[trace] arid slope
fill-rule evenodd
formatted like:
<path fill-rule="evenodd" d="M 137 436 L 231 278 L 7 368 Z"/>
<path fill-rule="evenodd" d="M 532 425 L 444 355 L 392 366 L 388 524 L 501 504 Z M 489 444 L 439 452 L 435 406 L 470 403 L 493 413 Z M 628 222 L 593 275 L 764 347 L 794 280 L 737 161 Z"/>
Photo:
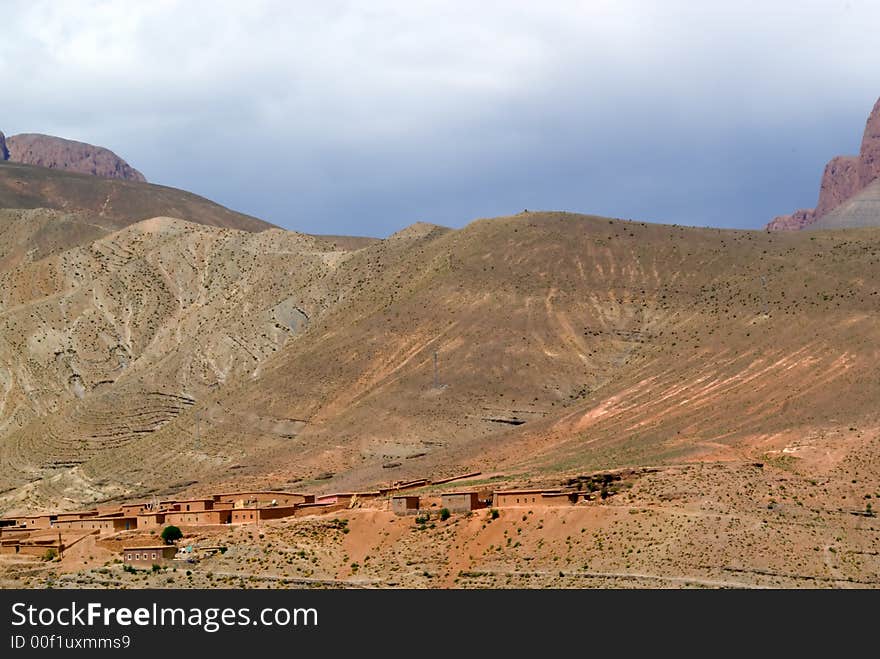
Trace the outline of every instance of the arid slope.
<path fill-rule="evenodd" d="M 502 474 L 510 481 L 558 477 L 597 468 L 699 461 L 748 461 L 813 438 L 840 437 L 816 469 L 850 458 L 877 429 L 877 312 L 880 305 L 880 230 L 777 234 L 652 225 L 561 213 L 528 213 L 475 222 L 458 231 L 418 224 L 383 241 L 348 245 L 288 232 L 240 233 L 165 219 L 150 220 L 66 249 L 28 260 L 11 258 L 0 282 L 0 392 L 4 392 L 0 446 L 7 509 L 38 509 L 155 492 L 198 491 L 229 485 L 290 486 L 323 490 L 356 488 L 408 477 L 447 475 L 473 469 Z"/>
<path fill-rule="evenodd" d="M 16 163 L 0 161 L 0 209 L 29 209 L 42 208 L 88 214 L 93 222 L 120 228 L 131 223 L 158 216 L 176 217 L 200 224 L 254 232 L 274 228 L 269 223 L 228 209 L 197 195 L 173 188 L 136 181 L 113 178 L 102 178 L 80 173 Z"/>

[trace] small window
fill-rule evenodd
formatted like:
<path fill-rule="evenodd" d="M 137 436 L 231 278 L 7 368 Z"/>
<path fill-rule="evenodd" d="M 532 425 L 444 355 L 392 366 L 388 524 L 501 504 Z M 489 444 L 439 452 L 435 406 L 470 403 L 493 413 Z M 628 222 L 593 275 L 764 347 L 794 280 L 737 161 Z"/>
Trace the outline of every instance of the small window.
<path fill-rule="evenodd" d="M 140 560 L 140 555 L 141 554 L 137 553 L 135 555 L 135 560 Z"/>
<path fill-rule="evenodd" d="M 156 552 L 153 552 L 152 554 L 152 558 L 155 559 L 157 558 L 157 556 Z"/>

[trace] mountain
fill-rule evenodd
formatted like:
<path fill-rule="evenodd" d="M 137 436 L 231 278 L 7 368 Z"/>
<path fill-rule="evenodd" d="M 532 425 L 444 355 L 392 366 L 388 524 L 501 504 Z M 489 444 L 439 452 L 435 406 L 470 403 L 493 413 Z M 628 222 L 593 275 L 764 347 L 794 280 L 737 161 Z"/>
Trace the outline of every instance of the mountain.
<path fill-rule="evenodd" d="M 596 469 L 703 461 L 760 461 L 791 446 L 812 446 L 807 470 L 833 470 L 856 458 L 864 474 L 875 474 L 877 460 L 864 453 L 877 425 L 876 314 L 880 308 L 880 231 L 765 233 L 654 225 L 561 213 L 530 213 L 473 222 L 459 231 L 421 223 L 381 241 L 348 245 L 282 230 L 248 233 L 157 217 L 113 231 L 55 211 L 6 211 L 1 223 L 32 248 L 0 255 L 0 491 L 0 505 L 14 509 L 213 487 L 285 484 L 348 490 L 400 478 L 450 475 L 464 471 L 554 477 Z M 77 240 L 54 240 L 53 232 L 77 232 Z"/>
<path fill-rule="evenodd" d="M 619 478 L 602 498 L 575 506 L 532 506 L 441 517 L 438 485 L 424 490 L 422 523 L 393 515 L 383 497 L 335 513 L 249 526 L 186 527 L 187 543 L 229 548 L 213 558 L 202 557 L 186 577 L 139 572 L 134 582 L 115 562 L 120 543 L 151 541 L 150 531 L 125 531 L 111 539 L 87 536 L 58 563 L 7 557 L 0 560 L 0 587 L 210 585 L 218 573 L 258 583 L 414 586 L 855 586 L 880 585 L 872 502 L 880 495 L 880 383 L 876 376 L 880 330 L 880 228 L 775 233 L 678 227 L 556 212 L 535 212 L 475 221 L 458 230 L 419 222 L 383 240 L 307 235 L 276 229 L 245 231 L 165 216 L 111 219 L 93 210 L 0 209 L 0 513 L 71 510 L 104 502 L 258 489 L 322 492 L 359 491 L 403 480 L 483 473 L 449 487 L 494 490 L 520 486 L 547 487 Z M 151 186 L 133 182 L 80 176 L 95 185 Z M 868 205 L 874 183 L 854 198 Z"/>
<path fill-rule="evenodd" d="M 166 216 L 183 218 L 200 224 L 247 231 L 261 231 L 274 227 L 269 223 L 228 209 L 197 195 L 174 188 L 115 178 L 102 178 L 73 172 L 5 161 L 0 163 L 0 208 L 15 209 L 47 208 L 66 212 L 79 212 L 88 214 L 92 221 L 111 228 L 121 228 L 135 222 L 157 216 Z"/>
<path fill-rule="evenodd" d="M 39 134 L 18 134 L 5 139 L 8 150 L 6 159 L 15 162 L 101 177 L 146 182 L 145 177 L 113 152 L 105 148 L 52 136 Z"/>
<path fill-rule="evenodd" d="M 859 156 L 837 156 L 827 164 L 822 179 L 818 203 L 815 209 L 801 209 L 789 215 L 779 216 L 773 219 L 766 227 L 770 230 L 795 230 L 810 227 L 833 211 L 840 209 L 842 205 L 863 190 L 880 177 L 880 101 L 878 99 L 866 123 Z M 860 213 L 850 219 L 844 212 L 838 212 L 831 224 L 836 227 L 857 226 L 880 226 L 880 216 L 874 215 L 869 217 L 864 214 L 866 207 L 860 204 Z"/>
<path fill-rule="evenodd" d="M 874 227 L 880 225 L 880 179 L 876 179 L 859 192 L 839 205 L 833 210 L 822 216 L 805 228 L 810 229 L 835 229 L 853 227 Z"/>

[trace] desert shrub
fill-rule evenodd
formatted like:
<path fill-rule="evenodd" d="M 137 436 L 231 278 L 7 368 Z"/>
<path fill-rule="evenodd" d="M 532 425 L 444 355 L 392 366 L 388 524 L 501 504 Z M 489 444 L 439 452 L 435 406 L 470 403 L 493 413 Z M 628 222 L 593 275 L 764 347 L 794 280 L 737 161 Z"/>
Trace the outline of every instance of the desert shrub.
<path fill-rule="evenodd" d="M 439 517 L 441 521 L 444 521 L 448 519 L 451 515 L 449 509 L 444 507 L 439 512 Z"/>

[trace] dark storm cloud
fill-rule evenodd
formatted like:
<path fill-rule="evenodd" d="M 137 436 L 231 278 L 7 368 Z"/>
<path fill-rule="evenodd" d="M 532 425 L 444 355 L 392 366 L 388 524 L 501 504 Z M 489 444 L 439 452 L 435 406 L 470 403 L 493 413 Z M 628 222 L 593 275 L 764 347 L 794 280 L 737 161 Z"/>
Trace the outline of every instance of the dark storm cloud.
<path fill-rule="evenodd" d="M 473 218 L 544 208 L 698 225 L 759 227 L 774 215 L 815 203 L 821 167 L 831 155 L 856 151 L 864 119 L 880 91 L 874 29 L 880 14 L 871 2 L 708 3 L 679 2 L 491 3 L 85 2 L 7 2 L 0 65 L 4 94 L 0 131 L 51 133 L 108 146 L 142 170 L 150 180 L 191 190 L 287 227 L 313 232 L 385 235 L 419 219 L 458 227 Z"/>

